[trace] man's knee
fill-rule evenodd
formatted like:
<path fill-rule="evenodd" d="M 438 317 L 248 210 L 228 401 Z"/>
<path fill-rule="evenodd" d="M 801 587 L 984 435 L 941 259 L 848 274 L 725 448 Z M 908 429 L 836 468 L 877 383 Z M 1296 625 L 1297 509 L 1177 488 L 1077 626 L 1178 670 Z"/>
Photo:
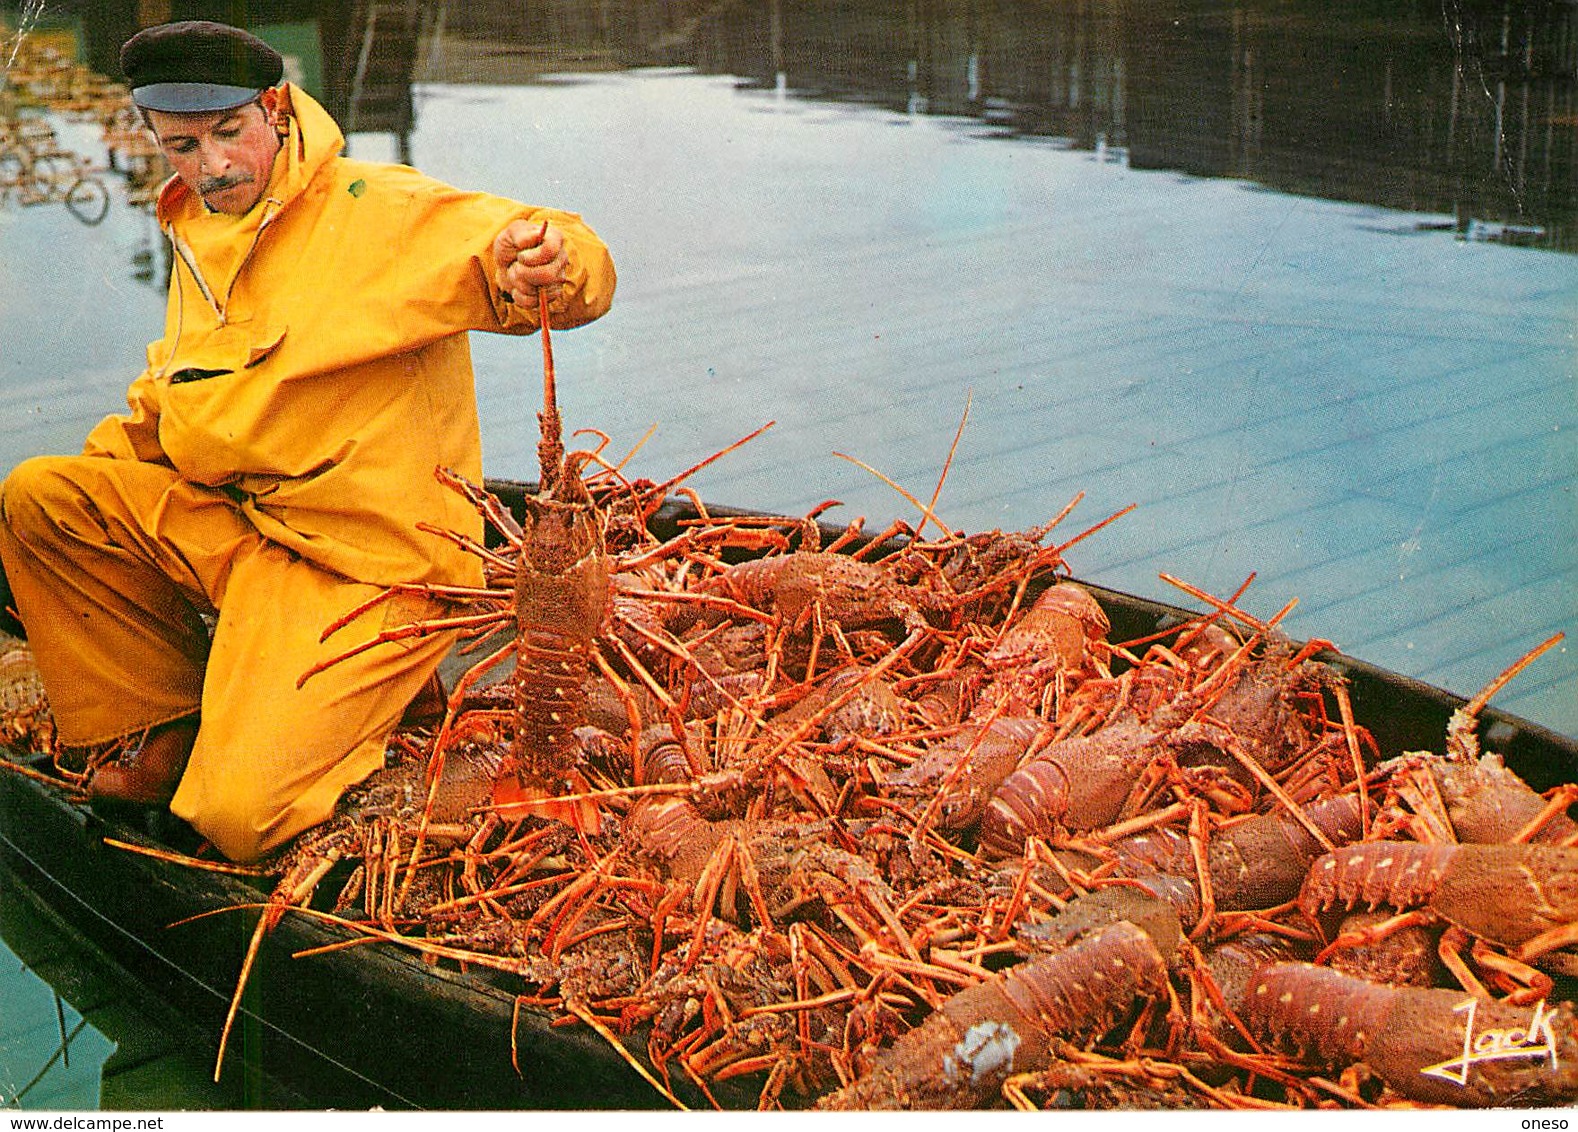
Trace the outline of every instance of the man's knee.
<path fill-rule="evenodd" d="M 280 818 L 281 805 L 264 791 L 233 790 L 211 793 L 195 806 L 178 795 L 170 808 L 184 819 L 229 860 L 241 863 L 255 863 L 279 842 L 271 833 Z"/>
<path fill-rule="evenodd" d="M 193 826 L 228 860 L 242 864 L 254 864 L 263 858 L 268 850 L 263 833 L 255 827 L 250 814 L 240 813 L 231 815 L 209 813 Z"/>
<path fill-rule="evenodd" d="M 279 849 L 302 832 L 331 818 L 343 791 L 383 766 L 385 736 L 364 738 L 345 753 L 300 754 L 293 756 L 249 757 L 244 750 L 206 746 L 200 741 L 170 807 L 230 860 L 250 864 Z"/>
<path fill-rule="evenodd" d="M 63 501 L 81 497 L 82 491 L 78 477 L 73 474 L 73 466 L 80 462 L 81 457 L 40 456 L 30 458 L 15 466 L 0 484 L 0 521 L 18 535 L 53 524 Z"/>
<path fill-rule="evenodd" d="M 0 483 L 0 524 L 17 542 L 29 543 L 41 532 L 58 527 L 61 514 L 72 506 L 64 501 L 81 493 L 71 469 L 74 457 L 41 456 L 28 459 L 17 465 Z M 16 605 L 6 571 L 5 557 L 12 539 L 0 539 L 0 631 L 19 637 L 26 638 L 26 630 L 15 614 Z"/>

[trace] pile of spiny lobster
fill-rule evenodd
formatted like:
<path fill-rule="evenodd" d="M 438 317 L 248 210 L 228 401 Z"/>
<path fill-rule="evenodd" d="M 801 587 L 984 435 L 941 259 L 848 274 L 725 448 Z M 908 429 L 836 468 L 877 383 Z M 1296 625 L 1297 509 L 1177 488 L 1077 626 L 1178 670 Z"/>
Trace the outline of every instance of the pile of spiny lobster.
<path fill-rule="evenodd" d="M 458 631 L 482 657 L 458 681 L 442 718 L 396 736 L 394 766 L 287 856 L 273 916 L 308 899 L 333 861 L 358 861 L 335 901 L 339 913 L 431 954 L 498 965 L 522 978 L 530 1004 L 576 1018 L 611 1040 L 662 1093 L 747 1077 L 764 1107 L 1292 1106 L 1549 1103 L 1578 1097 L 1578 1026 L 1556 983 L 1578 973 L 1578 828 L 1565 815 L 1572 791 L 1540 796 L 1476 746 L 1477 700 L 1455 718 L 1441 753 L 1384 758 L 1354 718 L 1341 678 L 1266 623 L 1196 590 L 1212 611 L 1152 641 L 1113 642 L 1104 609 L 1072 580 L 1049 525 L 1023 534 L 838 533 L 807 519 L 696 515 L 660 542 L 647 524 L 669 485 L 629 484 L 613 468 L 582 476 L 596 453 L 563 453 L 551 397 L 543 419 L 542 482 L 520 523 L 488 492 L 442 472 L 498 529 L 482 591 L 421 591 L 453 602 L 452 615 L 355 644 L 352 652 L 416 632 Z M 619 1039 L 644 1036 L 644 1060 Z"/>
<path fill-rule="evenodd" d="M 1151 640 L 1113 641 L 1105 611 L 1069 574 L 1052 526 L 1018 534 L 831 531 L 812 520 L 696 514 L 662 541 L 647 526 L 671 485 L 628 482 L 594 452 L 563 453 L 552 398 L 543 417 L 542 482 L 519 520 L 482 488 L 441 472 L 499 531 L 491 547 L 448 533 L 482 557 L 487 585 L 473 590 L 395 587 L 450 602 L 449 615 L 350 644 L 353 652 L 419 633 L 454 632 L 477 659 L 432 719 L 396 732 L 386 770 L 347 795 L 339 815 L 290 846 L 253 944 L 283 915 L 316 899 L 357 930 L 445 959 L 517 975 L 525 1004 L 595 1029 L 666 1097 L 748 1087 L 762 1108 L 1173 1107 L 1293 1108 L 1563 1103 L 1578 1097 L 1578 1027 L 1570 999 L 1578 966 L 1578 829 L 1566 814 L 1573 790 L 1537 794 L 1476 743 L 1477 700 L 1456 715 L 1439 752 L 1383 753 L 1356 722 L 1339 675 L 1233 602 L 1196 592 L 1210 611 Z"/>

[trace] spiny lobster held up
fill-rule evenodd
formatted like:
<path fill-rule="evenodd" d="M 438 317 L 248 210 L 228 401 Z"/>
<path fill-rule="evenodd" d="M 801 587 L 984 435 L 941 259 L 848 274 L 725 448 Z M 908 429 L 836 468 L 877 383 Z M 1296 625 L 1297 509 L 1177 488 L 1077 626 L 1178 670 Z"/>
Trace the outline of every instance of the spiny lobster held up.
<path fill-rule="evenodd" d="M 513 741 L 494 798 L 499 803 L 526 802 L 573 794 L 586 786 L 580 771 L 581 744 L 574 731 L 585 722 L 592 648 L 609 615 L 612 562 L 604 547 L 603 521 L 580 474 L 583 457 L 563 454 L 550 359 L 546 367 L 539 492 L 525 496 L 526 520 L 521 533 L 513 599 L 516 622 L 516 663 L 510 681 L 515 713 Z M 569 810 L 580 820 L 596 820 L 595 808 Z M 545 316 L 541 330 L 547 355 L 549 327 Z"/>

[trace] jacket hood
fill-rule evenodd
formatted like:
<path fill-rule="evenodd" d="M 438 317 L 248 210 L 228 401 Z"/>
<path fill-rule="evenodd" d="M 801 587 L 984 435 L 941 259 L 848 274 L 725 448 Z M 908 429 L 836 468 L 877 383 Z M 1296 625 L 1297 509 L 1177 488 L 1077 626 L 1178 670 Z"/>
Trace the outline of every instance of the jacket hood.
<path fill-rule="evenodd" d="M 273 200 L 277 207 L 287 204 L 302 191 L 321 167 L 341 153 L 345 143 L 341 128 L 319 103 L 299 87 L 287 82 L 281 85 L 279 107 L 289 124 L 289 132 L 276 158 L 269 186 L 262 200 Z M 172 177 L 159 193 L 156 215 L 163 229 L 189 209 L 200 213 L 205 207 L 200 198 L 178 177 Z"/>

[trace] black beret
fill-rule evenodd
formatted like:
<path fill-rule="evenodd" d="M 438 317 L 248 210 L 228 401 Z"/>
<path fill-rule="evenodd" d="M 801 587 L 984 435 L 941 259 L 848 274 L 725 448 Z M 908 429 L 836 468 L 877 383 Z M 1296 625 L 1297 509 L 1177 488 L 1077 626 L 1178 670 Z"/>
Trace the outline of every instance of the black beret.
<path fill-rule="evenodd" d="M 123 45 L 119 61 L 136 105 L 143 108 L 178 113 L 208 112 L 233 108 L 254 99 L 262 89 L 278 85 L 283 76 L 283 61 L 279 53 L 259 38 L 239 28 L 208 21 L 183 21 L 154 26 L 140 31 Z"/>

